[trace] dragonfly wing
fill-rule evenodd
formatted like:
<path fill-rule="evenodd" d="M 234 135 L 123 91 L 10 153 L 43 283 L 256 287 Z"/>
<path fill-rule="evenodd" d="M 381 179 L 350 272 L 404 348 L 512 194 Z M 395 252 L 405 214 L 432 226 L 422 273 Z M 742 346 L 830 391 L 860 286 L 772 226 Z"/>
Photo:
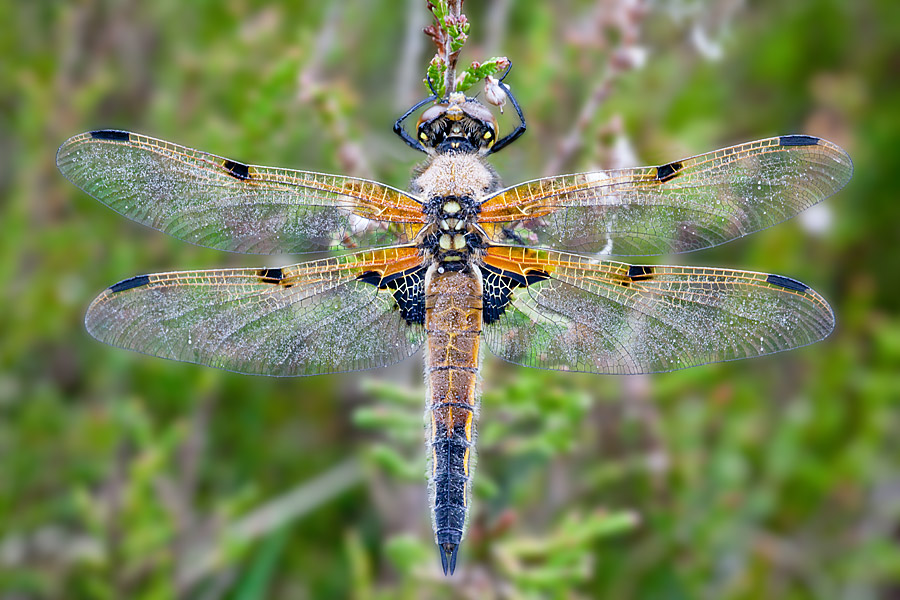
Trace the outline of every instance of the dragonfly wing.
<path fill-rule="evenodd" d="M 494 300 L 486 299 L 486 313 L 495 319 L 485 324 L 485 344 L 501 358 L 522 365 L 539 368 L 613 374 L 633 374 L 670 371 L 708 363 L 760 356 L 803 346 L 826 338 L 834 327 L 833 313 L 823 298 L 804 284 L 782 276 L 717 268 L 666 266 L 638 266 L 549 251 L 496 247 L 489 250 L 484 262 L 494 278 L 507 281 L 505 288 L 486 279 L 485 289 L 494 291 Z"/>
<path fill-rule="evenodd" d="M 230 269 L 165 273 L 133 277 L 107 289 L 91 303 L 86 316 L 86 328 L 98 341 L 163 358 L 191 362 L 243 373 L 282 376 L 310 375 L 374 368 L 397 362 L 411 355 L 424 341 L 424 266 L 415 248 L 394 248 L 308 262 L 277 269 Z"/>
<path fill-rule="evenodd" d="M 852 176 L 852 163 L 845 151 L 830 142 L 813 136 L 791 135 L 751 142 L 655 167 L 645 167 L 550 177 L 525 183 L 498 192 L 481 205 L 480 221 L 497 244 L 544 246 L 581 252 L 621 255 L 651 255 L 691 251 L 714 246 L 782 222 L 840 190 Z"/>
<path fill-rule="evenodd" d="M 376 182 L 361 179 L 301 171 L 253 166 L 138 134 L 120 131 L 107 130 L 84 133 L 67 140 L 57 152 L 58 169 L 73 183 L 122 215 L 191 243 L 223 250 L 262 254 L 307 252 L 339 248 L 359 248 L 410 243 L 424 219 L 419 201 L 404 192 Z"/>

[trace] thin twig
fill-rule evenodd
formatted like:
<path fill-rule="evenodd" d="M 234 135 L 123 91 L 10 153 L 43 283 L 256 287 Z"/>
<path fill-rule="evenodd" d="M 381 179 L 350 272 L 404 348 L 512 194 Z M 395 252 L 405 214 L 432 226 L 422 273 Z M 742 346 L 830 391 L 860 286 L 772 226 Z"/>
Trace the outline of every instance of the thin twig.
<path fill-rule="evenodd" d="M 396 108 L 411 106 L 421 95 L 421 81 L 418 75 L 419 61 L 423 46 L 422 30 L 427 24 L 424 11 L 419 10 L 420 0 L 408 0 L 406 29 L 404 35 L 403 49 L 397 64 L 397 92 Z"/>
<path fill-rule="evenodd" d="M 511 0 L 492 0 L 488 9 L 487 22 L 488 33 L 486 37 L 486 55 L 491 56 L 497 56 L 503 54 L 507 28 L 509 18 L 508 14 L 511 7 Z"/>
<path fill-rule="evenodd" d="M 352 136 L 356 128 L 348 124 L 349 119 L 342 109 L 338 97 L 340 87 L 337 83 L 325 81 L 322 72 L 322 62 L 340 38 L 340 26 L 344 13 L 341 3 L 334 3 L 329 9 L 325 21 L 316 38 L 312 58 L 299 73 L 297 79 L 297 98 L 300 102 L 308 104 L 317 111 L 327 133 L 338 145 L 338 157 L 343 172 L 353 176 L 372 177 L 372 170 L 366 156 Z"/>
<path fill-rule="evenodd" d="M 456 81 L 456 70 L 459 54 L 458 52 L 452 52 L 451 45 L 452 39 L 450 35 L 446 35 L 444 41 L 444 54 L 447 58 L 447 68 L 445 74 L 445 90 L 448 95 L 455 91 Z M 462 0 L 450 0 L 448 4 L 451 17 L 457 20 L 461 14 Z"/>
<path fill-rule="evenodd" d="M 615 84 L 622 73 L 639 66 L 636 56 L 642 23 L 647 11 L 644 0 L 621 0 L 620 6 L 612 7 L 605 3 L 600 5 L 594 19 L 596 29 L 602 36 L 608 27 L 616 27 L 619 31 L 619 43 L 608 51 L 605 73 L 583 104 L 572 128 L 559 144 L 558 151 L 554 153 L 545 167 L 544 175 L 553 175 L 559 173 L 582 147 L 585 132 L 589 127 L 599 109 L 612 92 Z M 606 40 L 601 40 L 601 47 L 606 46 Z"/>
<path fill-rule="evenodd" d="M 558 143 L 558 151 L 554 153 L 546 165 L 544 175 L 548 176 L 558 174 L 581 147 L 583 142 L 584 133 L 600 107 L 612 91 L 614 78 L 608 73 L 594 89 L 583 105 L 570 132 Z"/>
<path fill-rule="evenodd" d="M 112 472 L 105 486 L 104 494 L 106 503 L 106 535 L 105 544 L 111 570 L 111 584 L 115 597 L 127 597 L 127 578 L 125 572 L 126 560 L 124 556 L 123 545 L 122 514 L 124 488 L 127 484 L 128 472 L 128 464 L 131 452 L 127 443 L 121 442 L 115 452 Z"/>
<path fill-rule="evenodd" d="M 174 479 L 167 476 L 159 476 L 154 483 L 161 502 L 171 514 L 176 526 L 172 549 L 175 560 L 174 585 L 177 598 L 185 598 L 190 592 L 190 587 L 185 580 L 183 567 L 194 547 L 206 536 L 207 524 L 198 519 L 195 499 L 198 477 L 207 443 L 209 426 L 215 400 L 213 394 L 207 394 L 195 404 L 186 438 L 176 451 L 178 463 L 177 473 Z"/>
<path fill-rule="evenodd" d="M 191 554 L 196 558 L 186 565 L 183 574 L 183 581 L 190 588 L 216 569 L 221 562 L 222 547 L 234 543 L 245 543 L 263 536 L 305 515 L 361 481 L 362 477 L 361 467 L 356 461 L 351 459 L 342 463 L 316 478 L 304 483 L 227 526 L 215 538 Z"/>

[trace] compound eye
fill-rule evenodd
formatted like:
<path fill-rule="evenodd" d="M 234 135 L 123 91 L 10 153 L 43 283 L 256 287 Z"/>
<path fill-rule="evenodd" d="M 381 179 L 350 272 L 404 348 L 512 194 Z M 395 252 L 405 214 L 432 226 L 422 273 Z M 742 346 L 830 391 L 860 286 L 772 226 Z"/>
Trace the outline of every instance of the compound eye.
<path fill-rule="evenodd" d="M 493 128 L 488 125 L 482 135 L 481 146 L 491 146 L 495 142 L 495 138 Z"/>

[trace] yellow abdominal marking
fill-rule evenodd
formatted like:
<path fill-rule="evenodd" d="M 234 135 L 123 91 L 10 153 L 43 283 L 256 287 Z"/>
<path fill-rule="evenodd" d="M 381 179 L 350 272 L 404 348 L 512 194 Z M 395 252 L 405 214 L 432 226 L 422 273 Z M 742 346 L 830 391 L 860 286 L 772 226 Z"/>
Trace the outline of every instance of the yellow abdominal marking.
<path fill-rule="evenodd" d="M 469 460 L 470 448 L 467 447 L 464 454 L 464 459 L 463 463 L 465 476 L 468 477 L 469 475 Z M 467 500 L 468 494 L 464 494 L 463 499 L 464 505 L 467 505 Z"/>
<path fill-rule="evenodd" d="M 469 410 L 466 417 L 465 432 L 466 439 L 470 446 L 465 451 L 463 464 L 465 476 L 469 476 L 469 457 L 472 440 L 473 413 Z"/>

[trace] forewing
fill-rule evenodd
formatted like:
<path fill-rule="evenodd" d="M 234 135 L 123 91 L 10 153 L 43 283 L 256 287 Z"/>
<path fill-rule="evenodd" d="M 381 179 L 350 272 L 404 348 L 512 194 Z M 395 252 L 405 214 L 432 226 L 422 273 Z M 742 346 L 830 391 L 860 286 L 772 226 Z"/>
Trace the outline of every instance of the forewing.
<path fill-rule="evenodd" d="M 480 219 L 495 242 L 514 245 L 543 246 L 582 252 L 621 255 L 650 255 L 691 251 L 714 246 L 784 221 L 840 190 L 852 176 L 852 161 L 841 148 L 825 140 L 811 136 L 791 135 L 751 142 L 659 166 L 566 175 L 534 180 L 504 190 L 482 203 Z"/>
<path fill-rule="evenodd" d="M 484 331 L 486 345 L 501 358 L 530 367 L 609 374 L 633 374 L 669 371 L 708 363 L 760 356 L 803 346 L 823 339 L 834 329 L 834 314 L 821 296 L 800 282 L 781 276 L 716 268 L 665 266 L 637 266 L 562 253 L 515 248 L 491 248 L 484 262 L 497 270 L 521 274 L 533 283 L 512 292 L 511 299 L 493 323 L 486 323 Z"/>
<path fill-rule="evenodd" d="M 159 357 L 201 364 L 242 373 L 287 376 L 311 375 L 373 368 L 397 362 L 411 355 L 421 345 L 425 335 L 421 320 L 409 319 L 411 305 L 420 306 L 424 315 L 424 266 L 416 248 L 395 248 L 313 261 L 276 269 L 231 269 L 166 273 L 135 277 L 108 288 L 90 304 L 85 321 L 88 330 L 98 341 Z"/>
<path fill-rule="evenodd" d="M 171 143 L 128 132 L 105 130 L 84 133 L 67 140 L 58 150 L 57 163 L 62 173 L 80 188 L 124 216 L 188 242 L 222 250 L 261 254 L 309 252 L 338 248 L 361 248 L 410 243 L 424 220 L 420 204 L 415 198 L 401 191 L 379 183 L 356 178 L 248 165 Z"/>

